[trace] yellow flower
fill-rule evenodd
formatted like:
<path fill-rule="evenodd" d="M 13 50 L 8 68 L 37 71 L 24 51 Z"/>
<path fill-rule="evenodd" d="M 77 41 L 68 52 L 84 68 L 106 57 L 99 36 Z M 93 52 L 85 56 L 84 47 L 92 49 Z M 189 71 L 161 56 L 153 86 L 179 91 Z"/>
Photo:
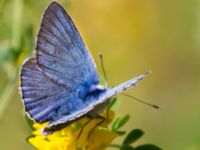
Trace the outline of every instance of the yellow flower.
<path fill-rule="evenodd" d="M 93 128 L 102 120 L 98 118 L 96 118 L 91 120 L 85 127 L 84 124 L 90 120 L 86 117 L 84 117 L 74 122 L 68 126 L 60 130 L 55 132 L 51 135 L 45 136 L 41 134 L 40 130 L 45 127 L 48 123 L 45 123 L 41 124 L 35 123 L 33 126 L 35 130 L 32 134 L 34 134 L 28 140 L 30 144 L 34 146 L 36 149 L 41 150 L 74 150 L 78 149 L 83 150 L 81 149 L 94 150 L 103 150 L 110 145 L 113 140 L 117 137 L 117 134 L 112 132 L 108 130 L 108 124 L 111 123 L 114 117 L 114 113 L 113 111 L 109 111 L 109 116 L 108 120 L 103 122 L 102 124 L 98 126 L 93 130 Z M 82 129 L 82 132 L 79 137 L 79 134 Z M 106 114 L 104 114 L 104 117 L 106 117 Z"/>
<path fill-rule="evenodd" d="M 53 134 L 46 136 L 42 135 L 40 131 L 43 127 L 44 128 L 47 124 L 48 123 L 40 124 L 37 123 L 32 126 L 37 130 L 33 131 L 33 133 L 34 137 L 30 137 L 28 140 L 36 149 L 41 150 L 74 150 L 76 149 L 74 139 L 72 132 L 68 129 L 66 128 L 60 131 L 56 132 L 53 133 Z"/>

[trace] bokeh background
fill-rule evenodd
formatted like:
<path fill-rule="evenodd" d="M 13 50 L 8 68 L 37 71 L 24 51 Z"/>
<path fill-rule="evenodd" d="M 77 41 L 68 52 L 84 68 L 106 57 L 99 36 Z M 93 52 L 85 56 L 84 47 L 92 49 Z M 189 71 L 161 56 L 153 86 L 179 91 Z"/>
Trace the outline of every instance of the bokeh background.
<path fill-rule="evenodd" d="M 151 70 L 152 74 L 135 88 L 128 91 L 128 93 L 152 103 L 158 104 L 161 108 L 160 110 L 155 110 L 125 97 L 119 96 L 120 102 L 120 106 L 116 109 L 117 115 L 131 114 L 131 119 L 125 127 L 126 131 L 135 128 L 139 128 L 145 130 L 145 136 L 137 143 L 152 143 L 161 147 L 165 150 L 200 150 L 200 45 L 200 0 L 169 0 L 165 1 L 153 0 L 60 0 L 75 21 L 95 60 L 100 74 L 102 74 L 98 57 L 98 52 L 101 51 L 104 56 L 104 61 L 108 77 L 108 81 L 110 86 L 116 85 L 146 71 Z M 18 92 L 20 67 L 25 58 L 33 56 L 34 46 L 42 15 L 50 0 L 0 0 L 0 149 L 5 150 L 31 150 L 33 148 L 25 142 L 25 138 L 30 135 L 30 130 L 24 118 L 24 111 L 20 96 Z"/>

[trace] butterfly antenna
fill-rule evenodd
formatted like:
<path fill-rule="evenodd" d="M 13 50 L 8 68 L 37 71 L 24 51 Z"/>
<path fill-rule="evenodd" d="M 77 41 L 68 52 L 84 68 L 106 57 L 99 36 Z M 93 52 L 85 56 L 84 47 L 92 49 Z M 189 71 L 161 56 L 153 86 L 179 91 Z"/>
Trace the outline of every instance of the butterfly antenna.
<path fill-rule="evenodd" d="M 99 56 L 102 69 L 104 77 L 105 82 L 105 86 L 108 87 L 107 78 L 104 66 L 103 60 L 103 56 L 101 52 L 99 52 Z"/>
<path fill-rule="evenodd" d="M 127 94 L 123 92 L 124 93 L 120 93 L 123 95 L 133 99 L 139 102 L 149 106 L 156 109 L 159 109 L 159 106 L 146 102 L 142 100 L 131 95 Z"/>

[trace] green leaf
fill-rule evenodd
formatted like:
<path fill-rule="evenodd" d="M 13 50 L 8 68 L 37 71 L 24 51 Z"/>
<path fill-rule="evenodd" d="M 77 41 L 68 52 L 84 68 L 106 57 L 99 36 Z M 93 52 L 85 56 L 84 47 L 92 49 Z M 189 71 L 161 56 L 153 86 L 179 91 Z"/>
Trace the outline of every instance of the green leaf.
<path fill-rule="evenodd" d="M 110 144 L 109 147 L 120 149 L 121 147 L 121 145 L 117 144 Z"/>
<path fill-rule="evenodd" d="M 111 99 L 108 107 L 110 109 L 114 107 L 117 101 L 117 98 L 115 97 Z"/>
<path fill-rule="evenodd" d="M 135 148 L 137 149 L 134 150 L 163 150 L 155 145 L 151 144 L 143 144 L 145 145 L 141 145 Z"/>
<path fill-rule="evenodd" d="M 137 150 L 133 147 L 129 146 L 123 146 L 119 149 L 122 150 Z"/>
<path fill-rule="evenodd" d="M 116 132 L 117 128 L 117 125 L 120 119 L 119 117 L 113 122 L 112 127 L 112 131 L 115 132 Z"/>
<path fill-rule="evenodd" d="M 25 114 L 25 119 L 28 125 L 33 132 L 34 129 L 33 127 L 34 121 L 29 118 L 27 114 Z"/>
<path fill-rule="evenodd" d="M 141 137 L 143 137 L 141 136 L 145 133 L 141 130 L 139 129 L 135 129 L 133 130 L 128 134 L 123 143 L 123 145 L 129 145 L 137 140 Z"/>
<path fill-rule="evenodd" d="M 115 120 L 112 126 L 112 131 L 115 132 L 120 128 L 127 123 L 130 117 L 130 115 L 126 114 L 128 115 L 123 116 L 125 117 L 120 118 L 120 117 Z"/>

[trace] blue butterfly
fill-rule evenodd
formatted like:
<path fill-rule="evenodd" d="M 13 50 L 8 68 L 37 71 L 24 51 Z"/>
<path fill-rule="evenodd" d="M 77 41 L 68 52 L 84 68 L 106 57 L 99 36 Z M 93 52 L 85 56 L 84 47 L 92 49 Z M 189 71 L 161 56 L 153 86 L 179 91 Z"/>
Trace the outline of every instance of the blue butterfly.
<path fill-rule="evenodd" d="M 145 77 L 148 73 L 139 76 L 113 88 L 108 88 L 100 85 L 95 63 L 94 62 L 89 51 L 83 41 L 75 25 L 70 17 L 61 5 L 56 2 L 52 2 L 46 10 L 43 17 L 36 44 L 36 56 L 27 60 L 22 67 L 20 79 L 21 79 L 21 88 L 22 96 L 25 107 L 26 110 L 32 119 L 39 123 L 49 121 L 48 126 L 43 129 L 44 134 L 58 130 L 64 127 L 70 123 L 84 116 L 94 116 L 102 106 L 107 106 L 109 99 L 127 89 L 135 86 L 139 81 Z"/>

